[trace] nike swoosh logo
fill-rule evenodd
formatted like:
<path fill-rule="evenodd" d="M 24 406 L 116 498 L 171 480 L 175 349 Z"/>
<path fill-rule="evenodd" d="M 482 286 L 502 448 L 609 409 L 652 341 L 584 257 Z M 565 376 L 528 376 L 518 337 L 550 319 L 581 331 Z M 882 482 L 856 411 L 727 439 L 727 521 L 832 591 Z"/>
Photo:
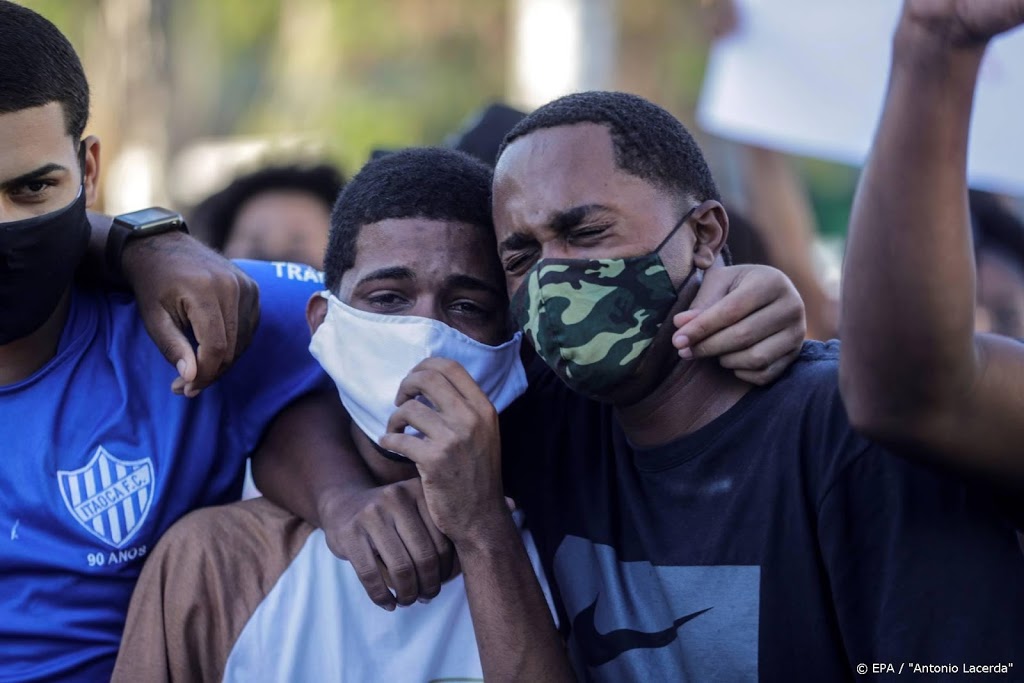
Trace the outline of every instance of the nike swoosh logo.
<path fill-rule="evenodd" d="M 573 634 L 580 646 L 587 665 L 591 667 L 598 667 L 616 658 L 626 651 L 637 649 L 651 649 L 664 647 L 676 639 L 679 627 L 713 608 L 708 608 L 677 618 L 671 627 L 655 632 L 646 632 L 628 629 L 619 629 L 603 634 L 597 631 L 595 620 L 596 608 L 600 593 L 593 602 L 573 619 Z"/>

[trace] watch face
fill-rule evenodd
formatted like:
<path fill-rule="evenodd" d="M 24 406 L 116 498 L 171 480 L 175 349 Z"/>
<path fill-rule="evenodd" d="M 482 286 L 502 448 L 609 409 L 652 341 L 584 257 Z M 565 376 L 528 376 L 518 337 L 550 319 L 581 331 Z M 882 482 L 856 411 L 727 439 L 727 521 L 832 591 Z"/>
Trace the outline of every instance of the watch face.
<path fill-rule="evenodd" d="M 158 207 L 153 207 L 118 216 L 116 220 L 132 227 L 133 230 L 143 230 L 158 225 L 177 223 L 181 223 L 181 216 L 176 212 Z"/>

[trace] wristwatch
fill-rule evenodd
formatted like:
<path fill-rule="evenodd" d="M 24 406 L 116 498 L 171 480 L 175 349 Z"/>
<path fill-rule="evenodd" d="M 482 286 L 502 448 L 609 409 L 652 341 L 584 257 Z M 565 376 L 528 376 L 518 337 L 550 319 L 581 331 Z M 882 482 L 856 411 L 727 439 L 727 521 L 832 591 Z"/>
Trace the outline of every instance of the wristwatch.
<path fill-rule="evenodd" d="M 124 248 L 128 241 L 162 234 L 173 230 L 188 234 L 188 229 L 181 214 L 161 207 L 151 207 L 146 209 L 119 215 L 114 218 L 107 238 L 105 254 L 108 272 L 112 278 L 123 281 L 122 262 Z"/>

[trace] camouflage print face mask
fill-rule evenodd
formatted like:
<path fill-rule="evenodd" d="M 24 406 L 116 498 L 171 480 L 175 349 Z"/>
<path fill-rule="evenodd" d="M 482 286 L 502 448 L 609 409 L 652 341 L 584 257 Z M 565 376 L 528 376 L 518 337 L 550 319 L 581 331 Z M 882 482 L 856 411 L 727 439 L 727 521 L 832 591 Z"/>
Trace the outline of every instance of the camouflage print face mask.
<path fill-rule="evenodd" d="M 677 291 L 659 253 L 697 207 L 686 213 L 654 252 L 638 257 L 603 259 L 540 259 L 527 274 L 511 302 L 513 316 L 540 356 L 570 387 L 588 396 L 599 398 L 607 395 L 633 373 L 677 300 Z M 695 272 L 695 266 L 682 282 L 683 286 Z"/>

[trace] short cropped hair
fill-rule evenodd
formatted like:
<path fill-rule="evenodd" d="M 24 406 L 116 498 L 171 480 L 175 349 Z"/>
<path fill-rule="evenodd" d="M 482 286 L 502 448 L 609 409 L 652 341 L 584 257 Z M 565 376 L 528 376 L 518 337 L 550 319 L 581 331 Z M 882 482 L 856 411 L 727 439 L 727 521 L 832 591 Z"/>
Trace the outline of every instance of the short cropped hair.
<path fill-rule="evenodd" d="M 344 178 L 336 167 L 326 164 L 311 166 L 289 165 L 269 166 L 234 179 L 227 187 L 205 199 L 191 211 L 189 224 L 194 234 L 207 244 L 219 251 L 223 249 L 229 240 L 239 213 L 245 203 L 255 197 L 268 192 L 281 191 L 304 192 L 322 202 L 327 212 L 330 212 L 338 195 L 344 184 Z"/>
<path fill-rule="evenodd" d="M 358 236 L 363 226 L 390 219 L 413 218 L 462 222 L 481 229 L 494 240 L 490 200 L 491 169 L 477 159 L 456 150 L 437 148 L 409 148 L 369 161 L 340 193 L 331 215 L 331 229 L 325 261 L 325 285 L 335 292 L 343 274 L 355 263 Z"/>
<path fill-rule="evenodd" d="M 541 107 L 526 117 L 509 132 L 498 155 L 499 160 L 506 147 L 516 140 L 538 130 L 584 123 L 602 124 L 609 129 L 618 168 L 679 197 L 697 201 L 720 200 L 719 192 L 707 163 L 697 143 L 681 122 L 664 109 L 641 97 L 621 92 L 591 91 L 564 96 Z"/>
<path fill-rule="evenodd" d="M 37 13 L 7 0 L 0 0 L 0 113 L 10 113 L 58 102 L 62 106 L 67 134 L 77 141 L 83 134 L 89 116 L 89 88 L 80 60 L 67 38 L 49 21 Z"/>

